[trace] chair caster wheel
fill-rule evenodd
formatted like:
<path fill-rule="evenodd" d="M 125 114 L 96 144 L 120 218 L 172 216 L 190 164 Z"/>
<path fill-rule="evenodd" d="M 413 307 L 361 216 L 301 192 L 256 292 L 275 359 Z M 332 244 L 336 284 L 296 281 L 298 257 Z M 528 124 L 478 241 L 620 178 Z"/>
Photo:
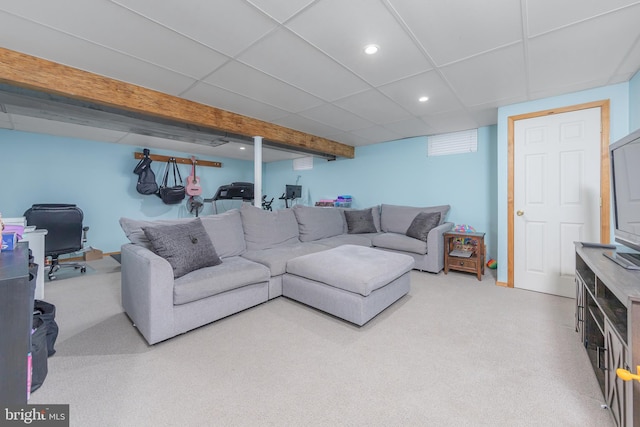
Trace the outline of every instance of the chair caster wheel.
<path fill-rule="evenodd" d="M 81 267 L 81 273 L 86 273 L 87 269 L 86 271 L 86 267 Z"/>
<path fill-rule="evenodd" d="M 52 281 L 56 279 L 56 276 L 52 275 L 49 275 L 48 277 L 50 281 Z"/>

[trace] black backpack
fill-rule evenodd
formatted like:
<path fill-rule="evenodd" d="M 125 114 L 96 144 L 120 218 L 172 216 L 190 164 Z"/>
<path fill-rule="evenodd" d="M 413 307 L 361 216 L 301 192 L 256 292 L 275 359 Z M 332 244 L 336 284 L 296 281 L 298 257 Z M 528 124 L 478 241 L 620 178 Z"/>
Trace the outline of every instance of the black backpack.
<path fill-rule="evenodd" d="M 156 182 L 156 178 L 154 173 L 150 166 L 152 162 L 151 158 L 149 156 L 150 151 L 147 149 L 143 149 L 144 158 L 138 163 L 133 172 L 139 176 L 136 186 L 136 189 L 138 193 L 146 195 L 156 194 L 158 191 L 158 186 Z"/>

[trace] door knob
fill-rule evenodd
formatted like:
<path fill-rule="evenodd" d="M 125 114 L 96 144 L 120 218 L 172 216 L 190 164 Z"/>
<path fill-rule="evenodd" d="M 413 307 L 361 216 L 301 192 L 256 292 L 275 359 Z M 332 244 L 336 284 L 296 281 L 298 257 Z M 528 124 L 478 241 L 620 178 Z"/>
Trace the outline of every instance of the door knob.
<path fill-rule="evenodd" d="M 524 213 L 524 211 L 520 210 L 519 210 L 516 212 L 517 216 L 522 216 Z"/>

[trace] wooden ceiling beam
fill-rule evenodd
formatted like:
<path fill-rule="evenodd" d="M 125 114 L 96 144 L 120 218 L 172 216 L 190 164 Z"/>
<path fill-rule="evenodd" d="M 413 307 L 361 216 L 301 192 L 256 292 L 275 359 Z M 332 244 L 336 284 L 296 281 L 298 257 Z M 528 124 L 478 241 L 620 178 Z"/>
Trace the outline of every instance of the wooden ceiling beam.
<path fill-rule="evenodd" d="M 338 157 L 354 158 L 354 147 L 334 141 L 192 101 L 92 73 L 4 48 L 0 48 L 0 83 L 8 85 L 93 103 L 138 114 L 194 125 L 218 131 L 241 135 L 248 137 L 261 136 L 266 140 L 285 145 L 293 150 L 298 149 L 332 155 Z"/>

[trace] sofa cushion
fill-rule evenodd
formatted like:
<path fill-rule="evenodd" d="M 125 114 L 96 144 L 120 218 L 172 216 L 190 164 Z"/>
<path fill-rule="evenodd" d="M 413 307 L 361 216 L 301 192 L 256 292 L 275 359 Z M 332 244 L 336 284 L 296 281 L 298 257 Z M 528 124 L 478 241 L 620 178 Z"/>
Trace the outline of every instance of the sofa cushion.
<path fill-rule="evenodd" d="M 345 219 L 347 224 L 348 234 L 376 233 L 378 231 L 375 226 L 373 218 L 372 209 L 357 210 L 344 210 Z"/>
<path fill-rule="evenodd" d="M 428 233 L 439 224 L 441 215 L 440 212 L 420 212 L 413 220 L 406 233 L 407 236 L 427 242 Z"/>
<path fill-rule="evenodd" d="M 336 247 L 347 244 L 370 247 L 372 246 L 372 237 L 378 234 L 376 233 L 366 233 L 364 234 L 343 234 L 336 236 L 331 237 L 318 240 L 312 243 L 320 244 L 331 248 Z"/>
<path fill-rule="evenodd" d="M 256 250 L 265 249 L 287 244 L 296 243 L 300 242 L 299 237 L 298 224 L 294 214 L 291 209 L 278 210 L 271 212 L 247 204 L 243 204 L 240 210 L 243 226 L 247 250 Z"/>
<path fill-rule="evenodd" d="M 439 225 L 443 223 L 450 208 L 450 206 L 446 205 L 427 207 L 414 207 L 382 204 L 381 207 L 381 227 L 383 232 L 388 232 L 399 233 L 404 235 L 408 229 L 416 215 L 421 212 L 440 212 L 441 215 Z"/>
<path fill-rule="evenodd" d="M 314 243 L 299 243 L 283 245 L 266 250 L 247 251 L 243 256 L 243 258 L 259 263 L 269 268 L 272 277 L 279 276 L 285 272 L 287 262 L 291 259 L 303 255 L 318 252 L 326 249 L 328 247 Z"/>
<path fill-rule="evenodd" d="M 287 273 L 291 274 L 353 293 L 359 294 L 365 297 L 370 295 L 374 291 L 387 285 L 412 269 L 415 263 L 413 258 L 404 254 L 392 253 L 354 245 L 344 245 L 339 247 L 318 253 L 301 256 L 291 260 L 287 266 Z"/>
<path fill-rule="evenodd" d="M 246 251 L 246 247 L 241 216 L 239 209 L 233 209 L 220 214 L 204 216 L 200 217 L 203 225 L 212 242 L 217 254 L 223 259 L 228 257 L 241 255 Z"/>
<path fill-rule="evenodd" d="M 147 220 L 138 220 L 122 217 L 119 222 L 126 236 L 130 241 L 131 243 L 143 246 L 151 250 L 151 243 L 143 231 L 143 227 L 158 225 L 183 224 L 193 220 L 193 218 L 183 218 L 163 220 L 157 220 L 153 221 Z"/>
<path fill-rule="evenodd" d="M 174 285 L 174 305 L 179 305 L 194 301 L 248 285 L 269 281 L 269 271 L 265 266 L 252 262 L 241 257 L 231 257 L 226 259 L 218 266 L 199 269 L 185 275 L 175 280 Z"/>
<path fill-rule="evenodd" d="M 423 255 L 427 253 L 427 242 L 410 237 L 409 237 L 404 234 L 394 233 L 383 233 L 372 237 L 372 243 L 374 247 L 404 251 Z"/>
<path fill-rule="evenodd" d="M 246 249 L 242 221 L 239 210 L 233 209 L 220 214 L 201 216 L 203 225 L 213 244 L 216 251 L 220 258 L 225 258 L 231 256 L 241 255 Z M 123 217 L 119 220 L 121 227 L 129 240 L 133 243 L 152 249 L 151 245 L 143 230 L 143 227 L 159 225 L 183 224 L 193 220 L 195 218 L 182 218 L 163 220 L 137 220 Z"/>
<path fill-rule="evenodd" d="M 173 270 L 174 278 L 178 278 L 190 272 L 201 268 L 215 266 L 222 262 L 218 256 L 200 218 L 181 224 L 157 224 L 153 226 L 143 227 L 143 231 L 151 243 L 152 249 L 155 253 L 168 261 Z"/>
<path fill-rule="evenodd" d="M 345 223 L 342 210 L 328 207 L 312 207 L 297 205 L 293 209 L 299 227 L 300 241 L 305 242 L 311 241 L 334 236 L 344 233 Z"/>

